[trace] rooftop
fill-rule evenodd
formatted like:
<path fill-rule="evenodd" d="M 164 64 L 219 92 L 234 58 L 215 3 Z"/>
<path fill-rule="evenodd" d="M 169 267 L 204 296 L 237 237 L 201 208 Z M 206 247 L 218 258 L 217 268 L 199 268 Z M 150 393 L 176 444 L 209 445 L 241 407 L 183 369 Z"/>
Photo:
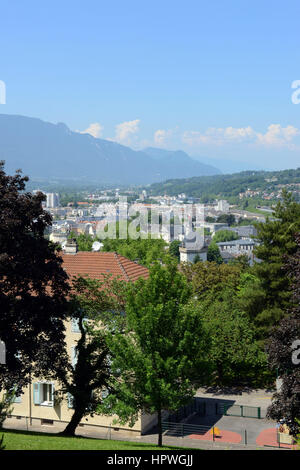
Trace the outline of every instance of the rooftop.
<path fill-rule="evenodd" d="M 217 242 L 217 245 L 222 246 L 229 245 L 233 246 L 238 245 L 256 245 L 257 243 L 252 239 L 237 239 L 239 240 L 234 240 L 223 242 Z"/>
<path fill-rule="evenodd" d="M 82 251 L 75 254 L 62 254 L 61 256 L 63 260 L 63 267 L 71 279 L 73 276 L 88 276 L 94 279 L 103 280 L 105 275 L 110 274 L 115 278 L 119 277 L 120 280 L 128 281 L 135 281 L 141 277 L 146 278 L 149 276 L 149 272 L 147 268 L 116 253 L 112 252 L 90 252 Z"/>

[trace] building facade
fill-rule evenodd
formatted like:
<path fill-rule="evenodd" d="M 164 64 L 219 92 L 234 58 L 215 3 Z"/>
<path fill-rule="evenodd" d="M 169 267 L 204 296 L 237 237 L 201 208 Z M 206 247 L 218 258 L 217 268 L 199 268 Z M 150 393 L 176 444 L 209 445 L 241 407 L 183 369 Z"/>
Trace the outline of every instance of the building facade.
<path fill-rule="evenodd" d="M 21 422 L 26 423 L 28 429 L 33 429 L 34 426 L 46 426 L 58 432 L 63 430 L 72 417 L 73 412 L 71 396 L 65 395 L 62 400 L 56 400 L 54 392 L 60 388 L 59 384 L 54 380 L 47 380 L 37 377 L 32 377 L 31 383 L 23 390 L 21 395 L 15 398 L 11 415 L 5 422 L 6 427 L 18 427 Z M 104 280 L 104 276 L 108 274 L 127 282 L 133 282 L 141 277 L 145 279 L 149 276 L 148 269 L 116 253 L 94 252 L 78 252 L 75 242 L 71 241 L 66 245 L 63 255 L 63 266 L 70 279 L 78 275 L 87 276 L 93 279 Z M 80 428 L 99 430 L 100 432 L 109 431 L 111 436 L 117 435 L 121 433 L 125 435 L 139 434 L 143 433 L 156 424 L 156 416 L 141 413 L 133 428 L 128 425 L 119 426 L 113 423 L 117 416 L 107 416 L 97 415 L 84 417 L 80 424 Z M 80 336 L 80 331 L 76 320 L 66 322 L 66 345 L 70 359 L 74 367 L 76 361 L 75 348 Z"/>

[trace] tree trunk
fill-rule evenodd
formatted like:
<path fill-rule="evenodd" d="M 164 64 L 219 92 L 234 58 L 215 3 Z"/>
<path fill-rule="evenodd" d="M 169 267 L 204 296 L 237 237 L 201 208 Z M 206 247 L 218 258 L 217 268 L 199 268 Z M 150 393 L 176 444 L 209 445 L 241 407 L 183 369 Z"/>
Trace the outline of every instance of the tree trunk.
<path fill-rule="evenodd" d="M 158 446 L 161 447 L 162 447 L 162 415 L 161 410 L 159 407 L 158 414 Z"/>
<path fill-rule="evenodd" d="M 217 362 L 217 369 L 218 379 L 219 385 L 223 385 L 224 374 L 223 371 L 223 366 L 222 362 Z"/>
<path fill-rule="evenodd" d="M 69 436 L 74 436 L 75 434 L 76 429 L 84 415 L 84 409 L 80 408 L 81 409 L 75 409 L 75 410 L 70 421 L 62 433 L 59 434 Z"/>

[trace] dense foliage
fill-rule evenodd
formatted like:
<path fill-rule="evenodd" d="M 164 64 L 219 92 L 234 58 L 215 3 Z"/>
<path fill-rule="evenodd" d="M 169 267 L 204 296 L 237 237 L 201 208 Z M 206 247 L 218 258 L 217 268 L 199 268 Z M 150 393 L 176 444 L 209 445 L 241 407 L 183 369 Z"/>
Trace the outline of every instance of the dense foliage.
<path fill-rule="evenodd" d="M 119 327 L 123 319 L 122 313 L 125 307 L 126 282 L 114 279 L 107 275 L 103 281 L 80 276 L 73 280 L 69 304 L 69 317 L 78 327 L 78 340 L 71 359 L 66 349 L 57 357 L 53 365 L 54 373 L 45 371 L 43 376 L 59 380 L 60 387 L 56 394 L 56 398 L 63 399 L 67 394 L 70 408 L 74 409 L 72 417 L 62 434 L 67 435 L 74 435 L 77 427 L 84 416 L 93 415 L 99 403 L 102 399 L 102 394 L 110 389 L 111 375 L 109 351 L 106 341 L 106 331 L 103 326 L 114 326 L 117 320 Z"/>
<path fill-rule="evenodd" d="M 247 189 L 256 190 L 274 189 L 277 185 L 284 184 L 300 184 L 300 168 L 273 172 L 257 171 L 248 171 L 227 175 L 206 176 L 181 179 L 177 179 L 169 180 L 163 183 L 158 183 L 152 184 L 148 190 L 151 195 L 161 195 L 165 194 L 173 196 L 184 193 L 189 197 L 199 198 L 202 203 L 213 201 L 217 197 L 222 197 L 229 199 L 232 197 L 238 198 L 239 194 Z"/>
<path fill-rule="evenodd" d="M 159 260 L 164 263 L 169 255 L 178 259 L 179 257 L 179 243 L 176 241 L 172 243 L 169 250 L 167 244 L 162 238 L 151 238 L 151 236 L 141 237 L 136 239 L 128 237 L 124 238 L 119 237 L 119 222 L 114 229 L 115 233 L 115 238 L 104 238 L 94 237 L 84 234 L 76 235 L 72 232 L 70 233 L 69 238 L 74 238 L 77 242 L 79 251 L 91 251 L 93 242 L 96 240 L 100 241 L 103 245 L 101 250 L 107 252 L 115 252 L 133 261 L 135 261 L 142 265 L 149 266 L 154 262 Z M 128 223 L 126 223 L 128 228 Z"/>
<path fill-rule="evenodd" d="M 240 237 L 234 231 L 228 230 L 218 230 L 215 235 L 214 234 L 213 240 L 215 243 L 236 240 Z"/>
<path fill-rule="evenodd" d="M 300 416 L 300 238 L 299 234 L 296 238 L 298 245 L 298 249 L 296 254 L 288 258 L 285 268 L 286 273 L 292 280 L 293 305 L 286 318 L 282 320 L 277 328 L 273 330 L 272 334 L 267 346 L 268 355 L 270 366 L 277 370 L 282 381 L 281 390 L 273 396 L 272 404 L 268 410 L 268 416 L 273 419 L 279 420 L 284 418 L 294 436 L 298 434 L 300 429 L 298 420 Z"/>
<path fill-rule="evenodd" d="M 38 372 L 40 366 L 46 366 L 51 369 L 53 360 L 60 352 L 64 342 L 64 326 L 63 321 L 66 316 L 66 295 L 68 291 L 67 276 L 61 265 L 62 261 L 56 251 L 56 246 L 44 238 L 45 229 L 51 225 L 51 216 L 41 207 L 45 197 L 40 193 L 36 195 L 25 192 L 25 184 L 29 178 L 21 176 L 21 172 L 17 172 L 14 176 L 6 176 L 3 161 L 0 165 L 0 304 L 1 308 L 0 321 L 0 337 L 6 346 L 6 364 L 0 364 L 0 388 L 10 389 L 16 384 L 21 389 L 29 379 L 29 373 Z"/>
<path fill-rule="evenodd" d="M 220 250 L 216 242 L 214 241 L 212 241 L 209 246 L 208 248 L 207 255 L 207 261 L 211 262 L 215 262 L 218 264 L 222 264 L 223 262 L 222 256 L 221 255 Z"/>
<path fill-rule="evenodd" d="M 194 306 L 189 304 L 191 290 L 183 275 L 178 272 L 176 261 L 164 267 L 157 264 L 151 267 L 149 280 L 141 279 L 129 287 L 126 308 L 126 328 L 118 331 L 114 328 L 109 343 L 113 360 L 112 365 L 113 370 L 118 371 L 122 380 L 116 380 L 114 384 L 116 392 L 108 396 L 106 412 L 117 413 L 121 424 L 129 420 L 132 424 L 136 421 L 140 410 L 150 413 L 157 413 L 159 435 L 158 444 L 162 445 L 162 410 L 174 411 L 191 399 L 195 392 L 195 385 L 192 380 L 195 375 L 196 365 L 200 366 L 206 346 L 207 338 Z M 99 407 L 99 412 L 103 412 L 103 407 Z"/>
<path fill-rule="evenodd" d="M 199 314 L 203 325 L 207 330 L 211 343 L 208 349 L 208 363 L 212 373 L 209 383 L 220 386 L 229 385 L 245 385 L 254 384 L 259 382 L 258 377 L 262 378 L 267 368 L 267 364 L 266 355 L 260 349 L 258 344 L 255 340 L 255 329 L 248 317 L 239 307 L 235 290 L 223 289 L 216 295 L 214 299 L 210 296 L 203 301 L 198 303 Z"/>
<path fill-rule="evenodd" d="M 266 223 L 260 223 L 256 224 L 257 232 L 257 239 L 260 244 L 254 250 L 255 255 L 261 262 L 255 264 L 253 272 L 257 279 L 253 300 L 259 291 L 264 301 L 256 305 L 256 316 L 255 320 L 261 332 L 261 336 L 266 336 L 272 326 L 278 324 L 279 321 L 285 314 L 286 309 L 290 306 L 292 293 L 291 290 L 291 279 L 287 277 L 283 269 L 285 255 L 286 256 L 295 254 L 297 247 L 294 236 L 300 229 L 300 205 L 294 201 L 290 193 L 283 191 L 283 201 L 278 203 L 274 212 L 275 220 L 267 220 Z"/>

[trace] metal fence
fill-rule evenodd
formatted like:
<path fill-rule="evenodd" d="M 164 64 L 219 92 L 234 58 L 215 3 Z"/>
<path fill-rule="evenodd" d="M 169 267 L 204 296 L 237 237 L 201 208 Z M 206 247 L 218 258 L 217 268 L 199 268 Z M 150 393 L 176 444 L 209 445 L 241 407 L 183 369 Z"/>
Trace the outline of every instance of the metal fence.
<path fill-rule="evenodd" d="M 216 406 L 216 414 L 219 414 L 227 416 L 233 416 L 244 417 L 261 419 L 261 409 L 260 407 L 256 407 L 244 405 L 236 405 L 238 404 L 230 405 L 222 403 L 217 403 Z"/>
<path fill-rule="evenodd" d="M 170 422 L 174 422 L 178 423 L 192 414 L 195 413 L 199 414 L 201 416 L 205 416 L 206 412 L 206 404 L 204 401 L 200 401 L 195 398 L 190 402 L 190 403 L 182 407 L 178 410 L 175 412 L 168 415 L 167 421 Z"/>
<path fill-rule="evenodd" d="M 246 429 L 242 430 L 238 433 L 236 433 L 240 435 L 240 442 L 233 442 L 230 440 L 227 441 L 223 436 L 224 431 L 220 431 L 220 430 L 217 426 L 213 426 L 197 425 L 186 423 L 179 423 L 167 421 L 162 421 L 162 427 L 163 435 L 170 437 L 179 437 L 183 438 L 187 437 L 196 438 L 195 436 L 201 436 L 200 440 L 213 441 L 213 442 L 218 441 L 220 442 L 220 438 L 223 443 L 227 442 L 231 444 L 248 445 L 247 431 Z"/>
<path fill-rule="evenodd" d="M 207 426 L 201 425 L 196 425 L 185 423 L 174 422 L 168 421 L 163 421 L 162 426 L 163 434 L 167 436 L 183 437 L 194 434 L 199 435 L 204 435 L 210 431 L 211 429 L 214 430 L 214 427 Z M 212 430 L 212 434 L 214 438 L 213 432 Z"/>

